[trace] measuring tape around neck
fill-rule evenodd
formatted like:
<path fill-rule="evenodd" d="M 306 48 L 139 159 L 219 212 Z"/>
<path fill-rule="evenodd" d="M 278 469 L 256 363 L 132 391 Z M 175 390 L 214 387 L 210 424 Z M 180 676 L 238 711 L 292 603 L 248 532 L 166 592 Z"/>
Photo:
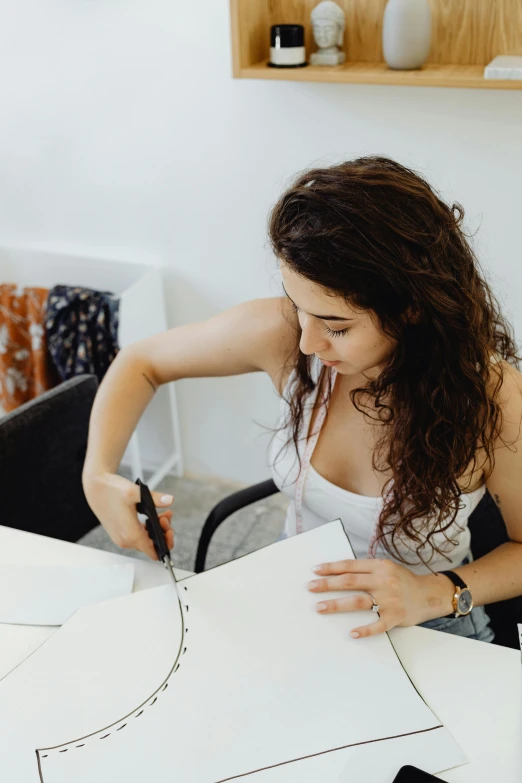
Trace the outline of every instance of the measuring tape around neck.
<path fill-rule="evenodd" d="M 314 423 L 313 431 L 309 434 L 301 460 L 295 491 L 295 529 L 293 534 L 297 535 L 303 532 L 303 521 L 302 516 L 303 494 L 307 471 L 310 464 L 312 455 L 327 414 L 328 396 L 329 385 L 326 380 L 321 397 L 321 407 Z M 375 548 L 378 526 L 376 522 L 370 538 L 367 558 L 375 558 Z M 337 376 L 337 371 L 331 367 L 330 386 L 332 392 L 334 387 Z"/>
<path fill-rule="evenodd" d="M 300 468 L 296 484 L 295 495 L 295 529 L 294 534 L 299 534 L 303 531 L 302 512 L 302 505 L 304 485 L 305 484 L 307 471 L 310 464 L 312 454 L 315 447 L 327 413 L 328 393 L 330 386 L 332 391 L 334 387 L 337 374 L 336 368 L 331 368 L 330 384 L 326 380 L 322 391 L 321 400 L 321 407 L 314 423 L 313 431 L 309 434 L 303 454 L 301 458 Z"/>

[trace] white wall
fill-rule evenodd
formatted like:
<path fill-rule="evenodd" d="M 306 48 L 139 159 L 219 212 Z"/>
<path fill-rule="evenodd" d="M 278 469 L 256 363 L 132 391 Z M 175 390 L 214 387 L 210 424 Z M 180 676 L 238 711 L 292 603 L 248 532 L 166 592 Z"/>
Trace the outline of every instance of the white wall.
<path fill-rule="evenodd" d="M 278 291 L 265 234 L 267 212 L 291 176 L 306 167 L 367 153 L 384 153 L 423 171 L 449 199 L 458 199 L 466 207 L 470 229 L 478 229 L 477 249 L 520 334 L 522 319 L 517 306 L 522 290 L 520 243 L 522 160 L 522 92 L 315 84 L 231 79 L 228 0 L 100 0 L 96 2 L 56 0 L 0 0 L 0 243 L 162 264 L 165 268 L 171 325 L 206 317 L 240 301 Z M 273 425 L 278 403 L 265 377 L 251 376 L 229 379 L 185 381 L 178 385 L 187 470 L 253 482 L 267 476 L 265 453 L 267 439 L 251 419 Z"/>

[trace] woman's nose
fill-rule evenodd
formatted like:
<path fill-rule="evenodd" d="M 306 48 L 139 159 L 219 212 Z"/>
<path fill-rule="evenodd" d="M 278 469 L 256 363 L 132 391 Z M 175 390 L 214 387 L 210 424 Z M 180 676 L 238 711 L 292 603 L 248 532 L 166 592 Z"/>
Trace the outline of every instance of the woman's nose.
<path fill-rule="evenodd" d="M 327 347 L 327 342 L 321 332 L 318 324 L 311 324 L 309 319 L 307 319 L 303 322 L 301 322 L 301 330 L 302 330 L 299 347 L 302 352 L 306 355 L 310 355 L 319 352 Z"/>

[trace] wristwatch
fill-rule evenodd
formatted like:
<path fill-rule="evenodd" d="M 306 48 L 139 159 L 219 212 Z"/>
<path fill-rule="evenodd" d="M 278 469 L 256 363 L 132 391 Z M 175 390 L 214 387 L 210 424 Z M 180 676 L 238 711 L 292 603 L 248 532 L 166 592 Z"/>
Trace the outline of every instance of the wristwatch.
<path fill-rule="evenodd" d="M 440 572 L 451 580 L 455 587 L 455 593 L 452 600 L 453 606 L 453 612 L 445 617 L 458 617 L 468 615 L 471 611 L 473 607 L 473 600 L 471 592 L 467 585 L 465 583 L 455 572 L 449 570 Z"/>

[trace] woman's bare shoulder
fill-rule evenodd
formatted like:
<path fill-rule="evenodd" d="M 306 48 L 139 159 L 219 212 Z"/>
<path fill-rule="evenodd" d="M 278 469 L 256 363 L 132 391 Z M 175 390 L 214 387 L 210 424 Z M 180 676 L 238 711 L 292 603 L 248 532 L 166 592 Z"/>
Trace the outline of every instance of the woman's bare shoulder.
<path fill-rule="evenodd" d="M 256 332 L 262 339 L 262 345 L 258 344 L 258 350 L 263 369 L 271 378 L 279 394 L 282 393 L 295 363 L 298 347 L 298 324 L 297 317 L 287 297 L 274 297 L 270 298 L 255 300 L 249 303 L 250 316 L 257 322 Z"/>
<path fill-rule="evenodd" d="M 520 425 L 519 412 L 522 402 L 522 373 L 514 366 L 501 359 L 492 366 L 489 384 L 491 393 L 496 395 L 496 399 L 504 415 L 507 416 L 506 424 L 515 416 L 517 420 L 510 423 Z"/>

